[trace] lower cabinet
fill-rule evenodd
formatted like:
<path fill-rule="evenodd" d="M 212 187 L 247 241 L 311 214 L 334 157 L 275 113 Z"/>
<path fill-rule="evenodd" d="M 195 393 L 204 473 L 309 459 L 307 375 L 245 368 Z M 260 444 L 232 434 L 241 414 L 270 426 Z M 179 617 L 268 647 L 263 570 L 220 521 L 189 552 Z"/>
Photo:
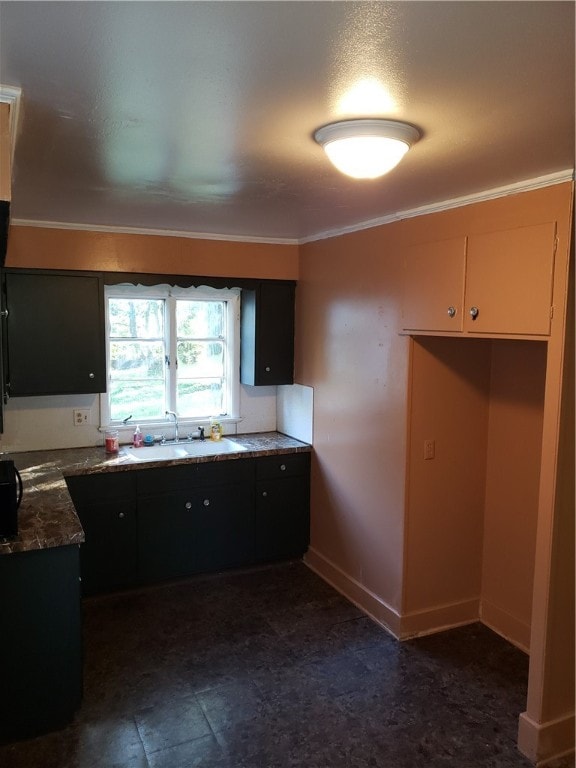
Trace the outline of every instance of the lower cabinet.
<path fill-rule="evenodd" d="M 168 490 L 171 486 L 169 474 L 166 480 L 167 488 L 154 495 L 138 495 L 138 535 L 140 576 L 143 581 L 151 582 L 203 572 L 208 572 L 243 565 L 254 561 L 254 515 L 253 467 L 251 462 L 242 462 L 244 474 L 251 477 L 242 482 L 231 482 L 224 466 L 220 463 L 220 484 L 196 487 L 192 476 L 184 488 Z"/>
<path fill-rule="evenodd" d="M 310 453 L 301 453 L 212 462 L 68 477 L 67 484 L 85 533 L 85 541 L 81 549 L 82 593 L 88 595 L 114 589 L 269 561 L 300 557 L 308 547 L 309 527 Z"/>
<path fill-rule="evenodd" d="M 137 513 L 136 504 L 136 477 L 134 472 L 67 477 L 67 484 L 85 534 L 85 542 L 81 548 L 81 562 L 82 594 L 89 595 L 105 590 L 131 586 L 138 582 Z"/>
<path fill-rule="evenodd" d="M 3 617 L 0 639 L 0 656 L 2 667 L 0 690 L 0 742 L 31 738 L 63 727 L 70 722 L 80 705 L 82 693 L 81 616 L 79 570 L 79 549 L 77 545 L 15 553 L 0 557 L 0 601 Z"/>
<path fill-rule="evenodd" d="M 260 561 L 278 560 L 301 556 L 308 550 L 310 525 L 309 503 L 310 489 L 310 454 L 291 454 L 263 458 L 258 461 L 256 469 L 257 482 L 256 487 L 256 559 Z"/>

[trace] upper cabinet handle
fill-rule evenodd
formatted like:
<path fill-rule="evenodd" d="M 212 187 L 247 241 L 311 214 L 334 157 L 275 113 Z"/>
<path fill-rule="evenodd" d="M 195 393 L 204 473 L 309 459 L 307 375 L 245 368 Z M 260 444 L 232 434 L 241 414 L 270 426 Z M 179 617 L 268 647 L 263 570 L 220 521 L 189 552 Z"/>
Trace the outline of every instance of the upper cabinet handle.
<path fill-rule="evenodd" d="M 478 317 L 479 313 L 479 309 L 477 307 L 473 306 L 472 306 L 469 311 L 470 317 L 474 320 Z"/>
<path fill-rule="evenodd" d="M 455 307 L 453 306 L 449 306 L 447 312 L 448 316 L 451 318 L 455 317 L 455 316 L 457 312 Z"/>

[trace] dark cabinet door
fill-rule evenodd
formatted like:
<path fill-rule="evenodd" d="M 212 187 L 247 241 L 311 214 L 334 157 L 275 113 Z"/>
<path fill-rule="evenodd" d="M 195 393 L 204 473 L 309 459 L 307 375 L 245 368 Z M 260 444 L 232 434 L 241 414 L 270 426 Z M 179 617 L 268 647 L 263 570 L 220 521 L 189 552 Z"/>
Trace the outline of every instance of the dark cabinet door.
<path fill-rule="evenodd" d="M 82 593 L 86 595 L 135 584 L 138 579 L 137 515 L 134 473 L 112 473 L 67 478 L 68 487 L 85 534 L 85 541 L 81 546 L 81 565 Z"/>
<path fill-rule="evenodd" d="M 2 667 L 0 690 L 0 742 L 34 737 L 63 727 L 71 721 L 81 702 L 82 690 L 81 618 L 80 603 L 78 546 L 72 545 L 0 556 L 0 604 L 2 608 L 2 629 L 0 633 L 0 656 Z"/>
<path fill-rule="evenodd" d="M 307 478 L 301 476 L 286 479 L 261 481 L 257 482 L 256 505 L 256 556 L 258 560 L 277 560 L 300 557 L 308 550 L 310 521 L 309 514 L 309 483 Z"/>
<path fill-rule="evenodd" d="M 310 453 L 299 454 L 276 455 L 258 460 L 256 467 L 257 476 L 256 497 L 256 556 L 258 560 L 275 560 L 299 557 L 305 553 L 309 545 L 310 527 Z"/>
<path fill-rule="evenodd" d="M 79 516 L 85 535 L 85 542 L 81 548 L 82 593 L 86 595 L 121 587 L 129 586 L 136 583 L 138 570 L 137 551 L 137 521 L 135 504 L 122 501 L 117 503 L 106 502 L 87 506 L 79 511 Z"/>
<path fill-rule="evenodd" d="M 8 315 L 6 322 L 8 394 L 12 396 L 96 393 L 106 391 L 103 295 L 101 276 L 88 273 L 65 273 L 6 270 L 4 278 Z"/>
<path fill-rule="evenodd" d="M 215 486 L 193 487 L 155 496 L 140 497 L 138 505 L 139 525 L 139 557 L 141 576 L 144 581 L 151 582 L 195 573 L 206 572 L 247 564 L 254 561 L 254 515 L 253 484 L 242 483 Z"/>
<path fill-rule="evenodd" d="M 249 385 L 269 385 L 292 384 L 294 372 L 294 315 L 295 287 L 294 283 L 270 282 L 262 282 L 255 290 L 242 290 L 241 353 L 241 383 Z"/>

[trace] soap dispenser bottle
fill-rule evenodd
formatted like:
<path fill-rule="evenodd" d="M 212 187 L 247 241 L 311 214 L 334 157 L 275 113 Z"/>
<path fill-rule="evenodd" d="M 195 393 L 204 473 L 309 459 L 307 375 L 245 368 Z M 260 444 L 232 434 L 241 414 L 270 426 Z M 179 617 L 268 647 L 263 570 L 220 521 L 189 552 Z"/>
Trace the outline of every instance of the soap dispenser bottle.
<path fill-rule="evenodd" d="M 141 432 L 140 428 L 137 424 L 133 437 L 133 446 L 136 448 L 141 447 L 143 443 L 143 436 Z"/>

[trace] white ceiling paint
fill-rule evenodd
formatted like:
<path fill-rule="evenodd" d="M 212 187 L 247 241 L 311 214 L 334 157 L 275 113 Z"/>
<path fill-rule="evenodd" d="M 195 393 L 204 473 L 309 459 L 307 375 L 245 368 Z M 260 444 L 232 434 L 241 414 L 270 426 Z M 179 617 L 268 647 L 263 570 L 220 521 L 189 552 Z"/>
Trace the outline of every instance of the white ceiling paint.
<path fill-rule="evenodd" d="M 271 239 L 301 240 L 387 218 L 443 201 L 566 171 L 574 167 L 574 2 L 225 2 L 0 2 L 0 82 L 23 89 L 14 168 L 12 210 L 14 219 L 64 224 Z M 312 138 L 314 130 L 329 121 L 357 116 L 401 119 L 418 126 L 423 136 L 391 174 L 374 181 L 351 180 L 334 170 Z"/>

